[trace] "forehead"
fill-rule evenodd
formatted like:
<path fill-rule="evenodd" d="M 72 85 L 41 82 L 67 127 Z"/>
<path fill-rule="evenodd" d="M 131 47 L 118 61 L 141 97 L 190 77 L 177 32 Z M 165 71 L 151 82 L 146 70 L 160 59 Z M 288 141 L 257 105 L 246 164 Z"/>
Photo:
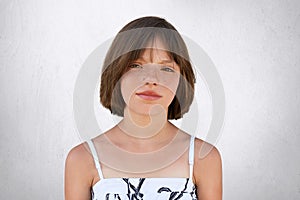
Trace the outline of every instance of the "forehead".
<path fill-rule="evenodd" d="M 148 48 L 141 52 L 141 53 L 137 59 L 146 62 L 157 63 L 163 61 L 173 61 L 173 59 L 171 57 L 169 52 L 161 49 L 152 48 Z"/>
<path fill-rule="evenodd" d="M 145 48 L 140 52 L 139 59 L 143 59 L 143 60 L 151 62 L 155 62 L 163 60 L 173 60 L 170 53 L 168 48 L 166 44 L 159 38 L 157 37 L 152 40 L 148 41 L 146 48 Z"/>

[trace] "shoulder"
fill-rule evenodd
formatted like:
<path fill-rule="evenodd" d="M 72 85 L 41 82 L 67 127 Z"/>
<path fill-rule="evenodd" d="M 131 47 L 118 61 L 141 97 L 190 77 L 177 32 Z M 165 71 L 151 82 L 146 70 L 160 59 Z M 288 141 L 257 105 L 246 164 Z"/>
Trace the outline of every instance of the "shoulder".
<path fill-rule="evenodd" d="M 78 163 L 79 165 L 83 161 L 91 160 L 90 150 L 89 149 L 87 144 L 86 143 L 82 143 L 72 148 L 69 152 L 66 159 L 66 162 Z"/>
<path fill-rule="evenodd" d="M 88 147 L 87 143 L 83 143 L 71 149 L 67 156 L 65 166 L 65 183 L 64 181 L 65 189 L 65 200 L 76 200 L 91 199 L 90 189 L 93 183 L 95 175 L 97 172 L 94 166 L 93 159 Z"/>
<path fill-rule="evenodd" d="M 200 139 L 196 138 L 195 139 L 195 164 L 199 164 L 202 162 L 220 162 L 221 160 L 221 155 L 219 151 L 215 146 Z"/>
<path fill-rule="evenodd" d="M 219 151 L 215 146 L 200 139 L 196 138 L 195 141 L 195 153 L 194 157 L 195 163 L 195 167 L 196 171 L 194 172 L 200 176 L 197 177 L 202 178 L 200 177 L 204 175 L 202 174 L 207 174 L 207 172 L 212 170 L 216 170 L 215 168 L 221 169 L 222 163 L 221 155 Z"/>
<path fill-rule="evenodd" d="M 87 143 L 81 143 L 70 150 L 67 156 L 66 160 L 65 167 L 69 172 L 76 173 L 76 175 L 81 176 L 83 176 L 81 178 L 87 179 L 89 182 L 93 176 L 93 174 L 89 172 L 93 172 L 94 165 L 94 161 L 88 146 Z"/>
<path fill-rule="evenodd" d="M 195 139 L 195 154 L 194 161 L 195 159 L 194 170 L 194 177 L 196 185 L 201 188 L 199 191 L 198 195 L 204 198 L 202 199 L 207 199 L 207 197 L 218 197 L 215 199 L 220 199 L 222 195 L 222 162 L 221 155 L 217 148 L 213 145 L 206 142 L 200 139 Z"/>

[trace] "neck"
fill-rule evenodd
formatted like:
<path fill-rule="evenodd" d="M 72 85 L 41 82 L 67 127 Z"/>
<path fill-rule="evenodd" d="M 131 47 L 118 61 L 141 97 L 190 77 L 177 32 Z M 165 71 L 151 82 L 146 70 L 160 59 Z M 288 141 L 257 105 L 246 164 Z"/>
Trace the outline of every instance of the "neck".
<path fill-rule="evenodd" d="M 125 106 L 124 113 L 124 117 L 122 121 L 118 125 L 121 130 L 125 133 L 133 137 L 136 137 L 136 139 L 145 139 L 159 135 L 160 135 L 165 132 L 164 130 L 166 129 L 169 123 L 168 124 L 167 118 L 167 114 L 165 110 L 163 110 L 160 112 L 153 114 L 143 114 L 137 113 L 133 111 L 126 107 Z"/>

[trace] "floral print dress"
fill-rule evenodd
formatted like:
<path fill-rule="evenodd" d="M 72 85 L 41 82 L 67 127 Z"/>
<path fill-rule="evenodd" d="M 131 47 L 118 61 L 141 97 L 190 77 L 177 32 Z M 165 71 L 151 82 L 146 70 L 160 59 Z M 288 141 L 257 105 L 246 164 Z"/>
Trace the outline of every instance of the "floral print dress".
<path fill-rule="evenodd" d="M 192 180 L 192 176 L 194 152 L 194 141 L 195 137 L 192 136 L 191 139 L 189 151 L 190 177 L 188 178 L 103 178 L 103 176 L 97 154 L 94 146 L 91 140 L 87 141 L 88 144 L 93 156 L 95 163 L 97 169 L 99 174 L 100 180 L 92 187 L 91 192 L 92 200 L 197 200 L 196 192 L 196 188 Z"/>

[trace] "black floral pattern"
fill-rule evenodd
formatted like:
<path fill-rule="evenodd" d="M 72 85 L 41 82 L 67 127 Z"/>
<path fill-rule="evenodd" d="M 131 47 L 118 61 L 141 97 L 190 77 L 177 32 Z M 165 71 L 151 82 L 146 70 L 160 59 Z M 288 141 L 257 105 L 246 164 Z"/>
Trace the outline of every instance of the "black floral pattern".
<path fill-rule="evenodd" d="M 127 184 L 127 188 L 128 192 L 127 195 L 129 200 L 142 200 L 144 195 L 144 194 L 141 193 L 140 190 L 145 180 L 145 178 L 141 178 L 139 179 L 139 183 L 137 187 L 134 186 L 134 185 L 130 183 L 128 178 L 123 178 L 123 179 Z"/>
<path fill-rule="evenodd" d="M 120 194 L 113 194 L 114 198 L 112 199 L 121 200 L 120 196 L 118 195 Z M 108 193 L 107 192 L 105 199 L 105 200 L 109 200 L 110 199 L 110 195 L 112 194 Z"/>
<path fill-rule="evenodd" d="M 132 200 L 143 200 L 143 198 L 144 194 L 140 192 L 142 186 L 145 180 L 145 178 L 140 178 L 137 187 L 130 183 L 129 178 L 123 178 L 123 181 L 126 183 L 127 187 L 127 195 L 126 193 L 127 198 L 125 199 Z M 115 194 L 107 193 L 106 196 L 106 200 L 110 200 L 110 197 L 113 196 L 113 199 L 120 200 L 121 200 L 121 198 L 119 194 Z"/>
<path fill-rule="evenodd" d="M 169 188 L 167 187 L 163 187 L 159 188 L 157 192 L 159 193 L 166 192 L 170 193 L 169 200 L 177 200 L 182 198 L 184 194 L 190 194 L 193 200 L 196 200 L 195 188 L 193 185 L 193 190 L 192 192 L 188 192 L 187 190 L 187 186 L 189 181 L 189 178 L 187 178 L 184 187 L 181 191 L 173 191 Z"/>
<path fill-rule="evenodd" d="M 197 197 L 196 188 L 194 184 L 192 191 L 191 193 L 190 191 L 190 194 L 192 198 L 192 200 L 197 200 L 198 198 Z"/>
<path fill-rule="evenodd" d="M 165 186 L 160 187 L 158 185 L 151 195 L 150 199 L 154 199 L 177 200 L 181 200 L 186 199 L 193 200 L 197 200 L 196 189 L 195 185 L 192 183 L 190 183 L 191 179 L 187 178 L 182 180 L 182 189 L 178 188 L 178 184 L 177 186 L 173 184 Z M 145 185 L 144 183 L 147 178 L 143 178 L 135 179 L 135 183 L 134 185 L 130 178 L 120 178 L 120 181 L 124 183 L 123 190 L 122 188 L 123 193 L 113 193 L 107 192 L 109 193 L 103 194 L 106 200 L 143 200 L 144 198 L 149 199 L 149 193 L 144 194 L 143 191 L 148 187 L 149 181 Z M 95 195 L 94 191 L 92 189 L 91 192 L 92 200 L 99 200 L 99 196 Z M 174 187 L 177 188 L 174 191 Z M 143 185 L 144 189 L 142 190 Z"/>

